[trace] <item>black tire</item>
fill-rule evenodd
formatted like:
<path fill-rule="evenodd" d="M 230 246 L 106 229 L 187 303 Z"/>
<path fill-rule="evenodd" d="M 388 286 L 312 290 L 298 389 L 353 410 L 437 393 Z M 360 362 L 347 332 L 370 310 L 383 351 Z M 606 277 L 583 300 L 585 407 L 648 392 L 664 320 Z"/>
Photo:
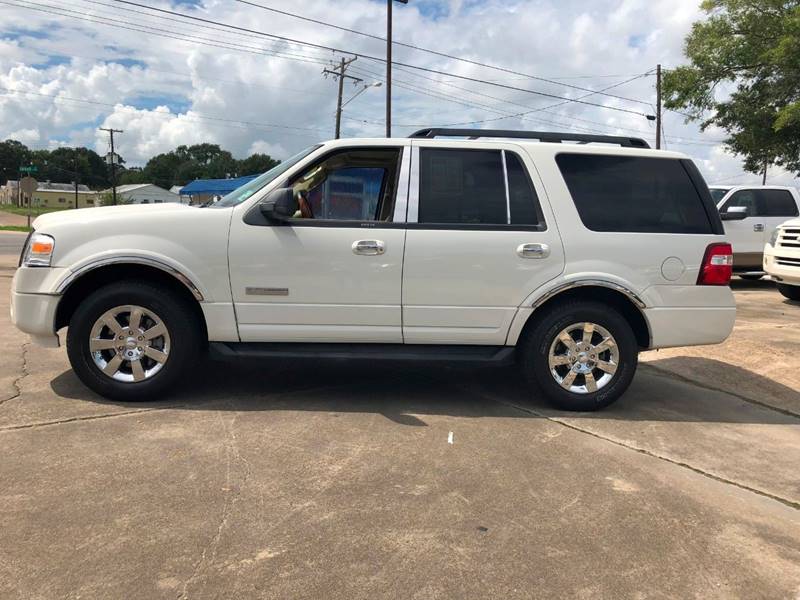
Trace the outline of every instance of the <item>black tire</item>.
<path fill-rule="evenodd" d="M 595 302 L 575 300 L 556 305 L 546 309 L 525 333 L 519 347 L 523 373 L 534 391 L 540 392 L 557 408 L 570 411 L 594 411 L 612 404 L 627 390 L 635 373 L 638 361 L 638 345 L 630 324 L 617 310 L 605 304 Z M 557 336 L 565 329 L 575 323 L 591 322 L 605 328 L 616 341 L 619 354 L 617 368 L 611 380 L 595 392 L 577 393 L 564 388 L 556 381 L 550 370 L 549 361 L 550 348 Z"/>
<path fill-rule="evenodd" d="M 762 279 L 763 275 L 764 274 L 740 274 L 738 275 L 742 280 L 749 281 L 758 281 Z"/>
<path fill-rule="evenodd" d="M 196 362 L 205 343 L 202 337 L 202 330 L 193 310 L 181 296 L 171 290 L 141 281 L 124 281 L 105 286 L 95 291 L 79 304 L 70 320 L 67 335 L 67 352 L 72 367 L 80 380 L 89 388 L 104 397 L 120 401 L 155 401 L 163 399 L 167 393 Z M 89 348 L 89 341 L 93 326 L 106 311 L 122 305 L 138 305 L 158 315 L 167 329 L 170 339 L 169 355 L 162 368 L 152 376 L 142 381 L 134 382 L 118 381 L 104 374 L 94 361 Z"/>
<path fill-rule="evenodd" d="M 778 291 L 785 297 L 790 300 L 796 301 L 800 301 L 800 286 L 790 285 L 778 283 L 777 286 Z"/>

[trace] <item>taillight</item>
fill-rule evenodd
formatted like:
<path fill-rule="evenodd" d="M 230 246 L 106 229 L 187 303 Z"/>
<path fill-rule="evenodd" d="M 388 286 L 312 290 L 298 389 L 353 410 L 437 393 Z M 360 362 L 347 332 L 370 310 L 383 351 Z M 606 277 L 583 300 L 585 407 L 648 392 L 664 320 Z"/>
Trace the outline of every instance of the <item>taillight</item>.
<path fill-rule="evenodd" d="M 699 274 L 697 284 L 700 285 L 729 285 L 732 276 L 733 258 L 732 246 L 728 243 L 716 243 L 708 246 L 706 250 Z"/>

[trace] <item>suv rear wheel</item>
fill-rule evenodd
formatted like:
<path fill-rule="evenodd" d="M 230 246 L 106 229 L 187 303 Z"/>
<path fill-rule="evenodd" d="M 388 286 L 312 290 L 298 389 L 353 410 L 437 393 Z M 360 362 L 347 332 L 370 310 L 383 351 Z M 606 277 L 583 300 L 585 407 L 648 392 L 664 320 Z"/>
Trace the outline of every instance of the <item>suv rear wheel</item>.
<path fill-rule="evenodd" d="M 181 297 L 170 290 L 156 287 L 146 282 L 127 281 L 109 285 L 94 292 L 80 304 L 70 320 L 67 335 L 67 352 L 73 369 L 84 384 L 102 396 L 117 400 L 130 401 L 159 400 L 177 381 L 198 358 L 201 345 L 200 329 L 192 311 Z"/>
<path fill-rule="evenodd" d="M 631 383 L 638 361 L 638 346 L 631 327 L 621 314 L 608 305 L 585 301 L 574 301 L 548 308 L 527 333 L 521 344 L 522 367 L 525 375 L 534 388 L 541 391 L 551 403 L 560 409 L 574 411 L 592 411 L 608 406 L 620 397 Z"/>

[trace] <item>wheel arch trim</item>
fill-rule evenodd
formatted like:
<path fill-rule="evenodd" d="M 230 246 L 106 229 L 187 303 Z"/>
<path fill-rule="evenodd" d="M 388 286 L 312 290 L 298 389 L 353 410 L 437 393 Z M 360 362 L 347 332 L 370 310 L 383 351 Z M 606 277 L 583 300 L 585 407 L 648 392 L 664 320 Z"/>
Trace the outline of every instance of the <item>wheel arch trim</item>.
<path fill-rule="evenodd" d="M 640 311 L 644 310 L 647 306 L 640 296 L 625 286 L 614 282 L 598 279 L 581 279 L 577 280 L 565 282 L 552 288 L 537 298 L 530 306 L 531 309 L 535 310 L 552 298 L 565 291 L 572 289 L 583 287 L 603 287 L 624 294 Z"/>
<path fill-rule="evenodd" d="M 104 257 L 88 262 L 76 270 L 69 273 L 57 286 L 54 293 L 59 295 L 64 294 L 69 287 L 82 276 L 101 267 L 117 264 L 138 264 L 156 268 L 172 276 L 184 285 L 198 302 L 204 301 L 204 295 L 196 284 L 178 268 L 164 261 L 155 258 L 136 255 L 117 255 L 112 257 Z"/>

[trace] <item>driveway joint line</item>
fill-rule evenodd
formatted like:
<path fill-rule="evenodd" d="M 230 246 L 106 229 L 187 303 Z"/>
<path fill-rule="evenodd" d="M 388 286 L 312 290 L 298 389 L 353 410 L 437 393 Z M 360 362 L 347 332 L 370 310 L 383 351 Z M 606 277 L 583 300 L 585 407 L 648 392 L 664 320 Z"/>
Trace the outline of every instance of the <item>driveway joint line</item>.
<path fill-rule="evenodd" d="M 569 429 L 588 435 L 634 452 L 648 456 L 688 470 L 721 483 L 727 484 L 772 500 L 795 510 L 800 510 L 800 503 L 726 478 L 704 470 L 684 462 L 661 455 L 640 447 L 634 446 L 577 426 L 562 420 L 516 404 L 497 399 L 483 392 L 477 392 L 482 396 L 497 403 L 540 417 Z"/>
<path fill-rule="evenodd" d="M 678 380 L 707 390 L 726 394 L 753 405 L 788 416 L 795 418 L 800 419 L 800 413 L 795 412 L 756 400 L 727 389 L 712 386 L 686 376 L 652 364 L 648 362 L 642 362 L 640 365 L 655 371 L 657 376 L 673 378 Z"/>
<path fill-rule="evenodd" d="M 182 408 L 188 405 L 172 405 L 163 407 L 155 407 L 110 413 L 106 413 L 93 415 L 70 417 L 63 419 L 30 423 L 0 427 L 0 433 L 27 429 L 31 429 L 85 421 L 97 420 L 116 417 L 121 417 L 158 411 L 163 411 L 178 408 Z"/>

